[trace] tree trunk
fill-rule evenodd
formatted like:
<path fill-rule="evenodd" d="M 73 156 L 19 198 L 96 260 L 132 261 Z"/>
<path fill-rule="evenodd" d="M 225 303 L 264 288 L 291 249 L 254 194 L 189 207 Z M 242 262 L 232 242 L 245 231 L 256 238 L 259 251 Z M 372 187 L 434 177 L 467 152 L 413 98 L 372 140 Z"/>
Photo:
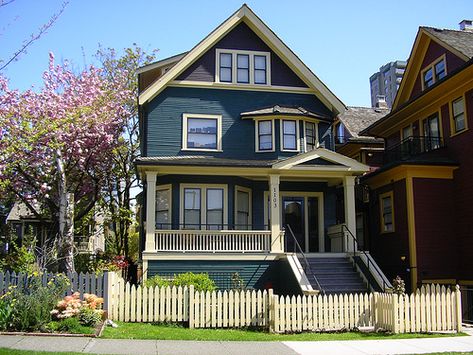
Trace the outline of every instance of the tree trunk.
<path fill-rule="evenodd" d="M 58 244 L 58 267 L 60 272 L 74 272 L 74 257 L 73 253 L 74 245 L 74 195 L 67 192 L 67 181 L 61 154 L 59 148 L 56 152 L 56 159 L 58 174 L 59 216 L 58 217 L 59 221 Z"/>

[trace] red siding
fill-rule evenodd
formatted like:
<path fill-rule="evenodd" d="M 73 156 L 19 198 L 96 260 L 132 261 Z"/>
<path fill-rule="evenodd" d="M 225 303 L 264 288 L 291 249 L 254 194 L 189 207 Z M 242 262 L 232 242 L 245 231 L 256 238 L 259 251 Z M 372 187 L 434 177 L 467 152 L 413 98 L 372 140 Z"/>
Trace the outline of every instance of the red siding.
<path fill-rule="evenodd" d="M 409 263 L 409 252 L 408 235 L 407 214 L 406 189 L 405 180 L 401 180 L 378 189 L 374 191 L 370 194 L 371 227 L 370 234 L 370 240 L 371 252 L 374 258 L 390 281 L 398 275 L 404 279 L 408 286 L 410 282 Z M 379 195 L 389 191 L 393 191 L 394 207 L 395 231 L 392 233 L 380 233 L 380 216 Z M 401 259 L 401 255 L 406 257 L 404 261 Z"/>
<path fill-rule="evenodd" d="M 271 84 L 277 86 L 308 87 L 271 49 L 244 23 L 242 23 L 237 26 L 223 38 L 214 46 L 205 53 L 193 64 L 180 75 L 176 80 L 186 80 L 211 82 L 215 81 L 215 49 L 218 48 L 240 50 L 263 51 L 271 53 Z"/>
<path fill-rule="evenodd" d="M 418 279 L 419 283 L 424 279 L 447 279 L 456 277 L 458 259 L 456 254 L 457 248 L 457 241 L 455 237 L 453 218 L 454 213 L 453 192 L 453 181 L 444 179 L 436 179 L 414 178 L 414 193 L 416 240 Z"/>
<path fill-rule="evenodd" d="M 436 42 L 435 41 L 431 41 L 428 48 L 421 66 L 421 69 L 417 76 L 413 89 L 410 96 L 410 99 L 417 96 L 422 92 L 421 73 L 423 69 L 444 54 L 446 54 L 446 62 L 447 74 L 451 73 L 466 62 Z"/>

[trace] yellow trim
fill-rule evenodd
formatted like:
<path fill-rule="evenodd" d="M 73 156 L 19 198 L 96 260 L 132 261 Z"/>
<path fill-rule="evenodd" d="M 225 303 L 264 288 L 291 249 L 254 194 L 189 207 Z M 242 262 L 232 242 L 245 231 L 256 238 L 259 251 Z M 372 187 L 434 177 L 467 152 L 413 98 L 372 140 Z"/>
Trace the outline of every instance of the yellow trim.
<path fill-rule="evenodd" d="M 473 280 L 458 280 L 458 284 L 461 285 L 473 285 Z"/>
<path fill-rule="evenodd" d="M 208 114 L 201 114 L 183 113 L 182 118 L 182 146 L 181 150 L 186 151 L 196 151 L 217 152 L 222 151 L 222 115 Z M 217 119 L 217 149 L 195 148 L 191 148 L 187 147 L 187 137 L 188 131 L 187 133 L 188 120 L 189 118 L 206 119 Z"/>
<path fill-rule="evenodd" d="M 457 281 L 456 279 L 423 279 L 422 282 L 422 284 L 443 284 L 454 285 L 458 282 Z"/>
<path fill-rule="evenodd" d="M 394 200 L 394 196 L 393 191 L 388 191 L 388 192 L 380 194 L 379 196 L 380 216 L 380 233 L 382 234 L 386 234 L 395 232 L 395 221 Z M 389 198 L 391 203 L 392 226 L 392 230 L 386 230 L 386 224 L 384 219 L 383 200 L 387 198 Z"/>
<path fill-rule="evenodd" d="M 249 207 L 248 220 L 249 220 L 248 227 L 249 228 L 253 226 L 252 213 L 252 189 L 244 187 L 237 185 L 235 185 L 234 198 L 234 223 L 236 226 L 237 222 L 238 202 L 238 191 L 248 193 L 249 200 L 249 204 L 248 209 Z"/>
<path fill-rule="evenodd" d="M 230 84 L 242 86 L 253 85 L 262 87 L 267 86 L 271 86 L 271 59 L 270 52 L 255 51 L 226 49 L 222 48 L 217 48 L 215 52 L 216 52 L 215 69 L 215 82 L 226 85 Z M 232 58 L 232 82 L 221 82 L 219 77 L 220 73 L 220 54 L 231 54 Z M 241 54 L 244 55 L 248 55 L 249 59 L 249 83 L 239 83 L 237 80 L 238 69 L 237 68 L 237 56 Z M 254 56 L 264 56 L 266 59 L 266 84 L 258 84 L 254 82 L 254 73 L 255 69 L 254 62 Z"/>
<path fill-rule="evenodd" d="M 426 89 L 424 81 L 424 73 L 429 70 L 432 69 L 432 84 L 431 86 L 435 84 L 437 82 L 436 75 L 435 66 L 442 61 L 444 62 L 445 72 L 445 73 L 444 77 L 448 75 L 447 69 L 446 54 L 444 54 L 439 57 L 426 66 L 421 70 L 420 75 L 422 91 Z"/>
<path fill-rule="evenodd" d="M 276 148 L 275 131 L 275 120 L 274 118 L 270 119 L 263 119 L 257 118 L 253 121 L 255 121 L 255 151 L 256 153 L 275 152 Z M 259 122 L 261 122 L 262 121 L 269 121 L 271 122 L 271 126 L 272 132 L 271 131 L 272 137 L 272 149 L 268 150 L 260 150 L 259 141 Z"/>
<path fill-rule="evenodd" d="M 213 31 L 190 51 L 183 58 L 139 95 L 139 104 L 142 105 L 156 97 L 165 87 L 216 43 L 241 22 L 244 21 L 282 60 L 286 64 L 313 90 L 313 94 L 319 98 L 325 105 L 335 111 L 335 114 L 345 111 L 345 106 L 320 80 L 274 33 L 267 25 L 262 22 L 248 6 L 245 4 Z"/>
<path fill-rule="evenodd" d="M 175 80 L 170 82 L 167 86 L 176 87 L 204 88 L 213 89 L 232 90 L 257 91 L 272 92 L 293 93 L 313 95 L 314 91 L 310 88 L 300 87 L 278 86 L 269 86 L 260 84 L 256 85 L 250 84 L 240 84 L 238 85 L 230 83 L 208 82 L 203 82 L 186 80 L 178 81 L 180 80 Z"/>
<path fill-rule="evenodd" d="M 180 218 L 179 222 L 182 226 L 184 223 L 184 208 L 185 204 L 184 199 L 184 189 L 189 188 L 196 188 L 200 189 L 200 219 L 200 223 L 204 225 L 206 224 L 206 219 L 207 189 L 223 189 L 223 224 L 228 226 L 228 186 L 225 184 L 179 184 L 180 188 L 180 195 L 179 218 Z M 201 228 L 205 230 L 205 225 Z"/>
<path fill-rule="evenodd" d="M 280 147 L 279 147 L 281 152 L 300 152 L 300 128 L 299 119 L 291 119 L 289 118 L 281 117 L 280 122 Z M 296 139 L 295 146 L 296 144 L 296 149 L 290 149 L 284 148 L 284 138 L 283 140 L 284 132 L 284 121 L 288 121 L 295 122 L 296 126 L 295 128 L 296 130 Z"/>
<path fill-rule="evenodd" d="M 449 108 L 450 133 L 450 137 L 456 136 L 467 131 L 468 131 L 468 117 L 467 113 L 466 96 L 464 92 L 463 95 L 460 96 L 450 102 L 448 106 Z M 463 101 L 463 111 L 465 128 L 464 129 L 460 131 L 456 131 L 456 125 L 454 120 L 453 109 L 453 103 L 458 100 L 459 100 L 462 99 Z"/>
<path fill-rule="evenodd" d="M 418 275 L 417 264 L 417 250 L 416 239 L 415 216 L 415 207 L 413 185 L 413 180 L 412 176 L 408 175 L 406 179 L 406 190 L 408 230 L 409 256 L 410 254 L 409 263 L 411 278 L 411 286 L 414 290 L 417 286 Z"/>

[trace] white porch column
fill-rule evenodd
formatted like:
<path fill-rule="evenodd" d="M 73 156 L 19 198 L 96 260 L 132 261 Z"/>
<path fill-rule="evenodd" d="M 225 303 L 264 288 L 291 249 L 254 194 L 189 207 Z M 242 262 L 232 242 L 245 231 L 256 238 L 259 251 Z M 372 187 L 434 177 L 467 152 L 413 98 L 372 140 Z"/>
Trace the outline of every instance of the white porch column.
<path fill-rule="evenodd" d="M 344 190 L 344 204 L 345 224 L 348 228 L 351 233 L 356 236 L 356 221 L 355 198 L 355 192 L 354 188 L 355 184 L 355 176 L 345 176 L 343 180 Z M 345 251 L 353 251 L 353 239 L 349 236 L 344 236 L 345 240 Z M 355 252 L 357 248 L 355 244 Z"/>
<path fill-rule="evenodd" d="M 269 183 L 270 205 L 271 236 L 271 252 L 276 253 L 283 252 L 283 242 L 280 238 L 281 232 L 280 213 L 280 209 L 279 205 L 280 199 L 279 189 L 280 177 L 279 175 L 269 175 Z"/>
<path fill-rule="evenodd" d="M 146 204 L 147 202 L 146 211 L 146 230 L 145 251 L 153 251 L 156 249 L 155 240 L 155 234 L 156 226 L 155 222 L 156 198 L 156 180 L 157 172 L 148 171 L 146 174 L 147 187 Z"/>

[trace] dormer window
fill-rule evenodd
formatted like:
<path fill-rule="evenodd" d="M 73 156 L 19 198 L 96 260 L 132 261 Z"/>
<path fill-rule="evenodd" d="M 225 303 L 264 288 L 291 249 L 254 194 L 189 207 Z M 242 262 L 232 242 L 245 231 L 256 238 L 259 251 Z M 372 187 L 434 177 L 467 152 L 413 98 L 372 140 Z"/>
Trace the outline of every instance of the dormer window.
<path fill-rule="evenodd" d="M 244 51 L 236 50 L 216 49 L 216 82 L 223 83 L 258 85 L 270 85 L 270 53 L 268 52 Z"/>
<path fill-rule="evenodd" d="M 429 87 L 446 76 L 446 69 L 445 56 L 443 56 L 431 64 L 422 71 L 422 80 L 423 90 Z"/>

